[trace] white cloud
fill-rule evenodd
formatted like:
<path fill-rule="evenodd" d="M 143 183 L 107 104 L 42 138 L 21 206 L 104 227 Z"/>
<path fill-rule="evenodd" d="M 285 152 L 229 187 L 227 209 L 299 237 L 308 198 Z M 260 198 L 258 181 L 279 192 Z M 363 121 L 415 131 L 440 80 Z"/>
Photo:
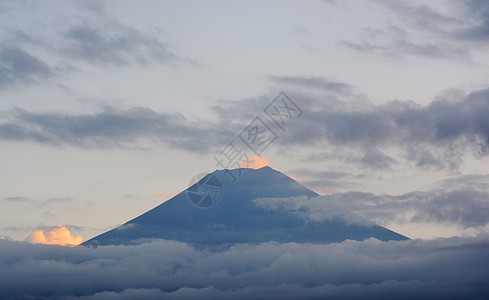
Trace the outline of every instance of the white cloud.
<path fill-rule="evenodd" d="M 311 197 L 303 196 L 298 197 L 280 198 L 260 198 L 253 201 L 260 207 L 270 210 L 275 210 L 284 211 L 300 217 L 307 221 L 319 222 L 340 220 L 344 221 L 348 224 L 357 224 L 365 226 L 373 226 L 376 224 L 355 213 L 339 204 L 336 200 L 326 196 Z"/>

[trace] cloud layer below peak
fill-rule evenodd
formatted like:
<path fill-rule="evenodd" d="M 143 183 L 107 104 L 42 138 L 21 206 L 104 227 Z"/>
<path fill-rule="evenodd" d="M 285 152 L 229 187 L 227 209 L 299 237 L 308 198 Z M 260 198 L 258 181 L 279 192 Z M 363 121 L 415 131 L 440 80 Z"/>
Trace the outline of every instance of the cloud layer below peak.
<path fill-rule="evenodd" d="M 324 245 L 267 243 L 259 245 L 238 245 L 221 252 L 198 251 L 185 244 L 166 240 L 156 240 L 137 245 L 88 248 L 81 246 L 75 248 L 55 246 L 38 245 L 0 240 L 0 294 L 2 298 L 43 297 L 47 299 L 105 299 L 109 298 L 184 299 L 192 298 L 209 299 L 241 299 L 257 297 L 267 299 L 356 298 L 373 298 L 377 297 L 400 298 L 426 297 L 443 299 L 457 297 L 483 298 L 487 294 L 489 273 L 485 266 L 489 263 L 488 240 L 483 238 L 453 238 L 428 241 L 381 242 L 372 239 L 361 242 L 349 241 Z"/>

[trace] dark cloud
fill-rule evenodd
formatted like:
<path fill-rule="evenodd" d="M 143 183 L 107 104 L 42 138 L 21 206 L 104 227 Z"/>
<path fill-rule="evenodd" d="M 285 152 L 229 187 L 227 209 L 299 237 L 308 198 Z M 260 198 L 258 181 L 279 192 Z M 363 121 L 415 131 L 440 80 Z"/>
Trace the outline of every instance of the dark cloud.
<path fill-rule="evenodd" d="M 305 145 L 312 145 L 327 142 L 330 149 L 337 147 L 340 154 L 332 155 L 332 159 L 343 156 L 344 161 L 348 160 L 376 169 L 387 169 L 397 161 L 385 151 L 390 147 L 397 146 L 403 154 L 403 158 L 415 162 L 419 168 L 457 168 L 462 162 L 463 155 L 469 151 L 480 157 L 489 154 L 489 90 L 481 90 L 470 94 L 456 101 L 439 99 L 426 106 L 417 105 L 411 102 L 395 101 L 381 105 L 364 104 L 358 105 L 350 102 L 348 107 L 343 103 L 319 99 L 313 104 L 308 104 L 311 100 L 301 101 L 301 95 L 297 95 L 296 102 L 303 106 L 304 116 L 295 126 L 290 126 L 287 138 L 279 141 L 283 143 L 295 143 Z M 359 153 L 359 157 L 345 153 L 345 149 Z"/>
<path fill-rule="evenodd" d="M 51 77 L 53 74 L 51 67 L 36 57 L 23 50 L 22 48 L 11 46 L 2 46 L 0 43 L 0 89 L 2 89 L 18 83 L 31 83 Z"/>
<path fill-rule="evenodd" d="M 0 89 L 7 88 L 15 84 L 36 82 L 48 79 L 60 74 L 65 75 L 75 70 L 80 72 L 84 67 L 77 62 L 82 62 L 103 67 L 112 66 L 126 66 L 130 65 L 149 66 L 156 64 L 164 64 L 172 66 L 178 66 L 183 64 L 198 65 L 196 61 L 176 54 L 171 50 L 171 46 L 160 39 L 162 30 L 158 28 L 154 29 L 152 33 L 148 31 L 142 31 L 119 22 L 110 15 L 104 5 L 91 1 L 71 4 L 77 6 L 76 10 L 83 14 L 82 18 L 71 15 L 65 17 L 71 18 L 74 22 L 63 22 L 66 26 L 56 25 L 58 31 L 50 35 L 45 35 L 41 32 L 52 32 L 52 25 L 44 20 L 37 20 L 36 30 L 29 30 L 13 29 L 6 27 L 0 40 Z"/>
<path fill-rule="evenodd" d="M 342 205 L 354 211 L 375 222 L 412 223 L 422 222 L 448 224 L 455 225 L 465 229 L 472 228 L 483 228 L 489 224 L 489 183 L 487 175 L 470 175 L 459 178 L 455 178 L 443 181 L 434 189 L 424 192 L 413 192 L 398 196 L 386 195 L 375 195 L 370 193 L 352 192 L 325 196 L 338 201 Z"/>
<path fill-rule="evenodd" d="M 394 101 L 377 106 L 364 99 L 355 99 L 351 101 L 341 101 L 336 97 L 325 95 L 314 96 L 292 91 L 289 95 L 304 111 L 303 116 L 281 132 L 275 146 L 292 147 L 325 147 L 327 151 L 322 155 L 318 151 L 312 159 L 328 160 L 334 159 L 369 169 L 388 170 L 405 159 L 417 167 L 427 169 L 448 169 L 455 170 L 462 164 L 464 155 L 470 152 L 477 157 L 485 157 L 489 152 L 489 90 L 480 90 L 454 100 L 438 99 L 425 107 L 409 101 Z M 159 113 L 147 108 L 136 107 L 125 110 L 109 107 L 95 114 L 69 115 L 58 113 L 34 113 L 18 108 L 7 112 L 4 123 L 0 125 L 0 140 L 29 141 L 54 145 L 71 145 L 89 148 L 107 148 L 114 147 L 137 148 L 145 141 L 159 142 L 176 148 L 197 152 L 202 152 L 223 147 L 239 134 L 256 116 L 260 116 L 276 130 L 272 121 L 262 111 L 274 97 L 264 97 L 238 101 L 222 101 L 211 109 L 217 114 L 217 119 L 207 121 L 201 120 L 191 121 L 179 113 Z M 301 83 L 305 86 L 312 85 L 309 80 L 287 78 L 285 88 L 290 89 Z M 394 156 L 388 151 L 395 147 L 401 156 Z M 322 81 L 314 79 L 314 83 Z"/>
<path fill-rule="evenodd" d="M 224 142 L 224 137 L 230 136 L 229 129 L 212 127 L 212 124 L 191 122 L 182 115 L 177 113 L 158 113 L 146 108 L 134 108 L 123 110 L 107 107 L 103 111 L 95 114 L 75 115 L 66 115 L 58 113 L 32 113 L 18 108 L 9 112 L 13 118 L 13 122 L 0 125 L 0 139 L 18 141 L 28 140 L 53 145 L 71 145 L 88 148 L 132 147 L 138 147 L 138 142 L 149 140 L 160 142 L 175 147 L 197 152 L 205 152 L 214 147 L 220 147 Z"/>
<path fill-rule="evenodd" d="M 463 2 L 465 7 L 464 7 L 467 14 L 467 19 L 469 19 L 468 26 L 454 33 L 454 37 L 462 39 L 465 41 L 471 41 L 487 43 L 489 40 L 489 2 L 482 0 L 471 0 Z"/>
<path fill-rule="evenodd" d="M 68 45 L 61 51 L 65 54 L 77 59 L 98 65 L 104 66 L 125 65 L 136 63 L 142 65 L 147 65 L 153 62 L 157 62 L 174 65 L 185 60 L 180 58 L 169 50 L 167 45 L 161 42 L 156 38 L 132 28 L 113 22 L 110 28 L 103 31 L 96 27 L 89 25 L 78 25 L 71 28 L 63 35 Z"/>
<path fill-rule="evenodd" d="M 157 240 L 138 245 L 97 247 L 99 248 L 47 246 L 0 240 L 0 297 L 20 299 L 40 298 L 45 299 L 190 299 L 248 299 L 252 298 L 269 299 L 338 299 L 419 298 L 442 299 L 461 298 L 484 299 L 489 291 L 488 284 L 489 242 L 484 238 L 455 238 L 423 241 L 382 242 L 372 239 L 361 242 L 351 241 L 323 245 L 266 243 L 259 245 L 238 245 L 221 252 L 198 251 L 185 244 L 171 241 Z"/>

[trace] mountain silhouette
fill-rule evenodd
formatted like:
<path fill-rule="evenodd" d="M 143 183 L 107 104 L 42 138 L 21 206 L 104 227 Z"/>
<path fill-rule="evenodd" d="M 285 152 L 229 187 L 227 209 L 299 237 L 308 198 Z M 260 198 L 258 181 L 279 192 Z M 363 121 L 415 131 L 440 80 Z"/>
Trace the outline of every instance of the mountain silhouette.
<path fill-rule="evenodd" d="M 95 237 L 82 244 L 88 246 L 127 244 L 137 243 L 142 240 L 159 238 L 185 242 L 195 246 L 212 248 L 229 246 L 238 243 L 249 243 L 253 244 L 267 242 L 325 243 L 374 238 L 384 241 L 393 240 L 404 240 L 408 238 L 369 221 L 336 203 L 330 203 L 311 190 L 303 186 L 284 174 L 269 167 L 264 167 L 258 170 L 252 169 L 217 170 L 205 176 L 186 190 L 145 213 L 116 228 Z M 313 203 L 318 205 L 308 206 Z"/>

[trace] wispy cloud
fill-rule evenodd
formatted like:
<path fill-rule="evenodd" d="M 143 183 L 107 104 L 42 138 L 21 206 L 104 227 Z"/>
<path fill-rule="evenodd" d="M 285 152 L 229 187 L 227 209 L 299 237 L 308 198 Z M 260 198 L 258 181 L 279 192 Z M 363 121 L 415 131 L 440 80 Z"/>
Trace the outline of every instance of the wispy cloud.
<path fill-rule="evenodd" d="M 0 139 L 19 141 L 33 141 L 45 144 L 58 145 L 71 145 L 88 148 L 111 148 L 115 147 L 128 148 L 139 148 L 138 142 L 149 140 L 160 142 L 170 146 L 196 152 L 205 152 L 214 147 L 219 147 L 223 136 L 230 136 L 229 130 L 216 128 L 211 124 L 191 122 L 179 113 L 158 113 L 146 108 L 139 107 L 123 110 L 107 107 L 103 111 L 95 114 L 73 115 L 64 115 L 60 113 L 33 113 L 18 108 L 11 111 L 14 122 L 0 125 Z"/>
<path fill-rule="evenodd" d="M 113 21 L 108 29 L 102 31 L 98 28 L 87 24 L 82 24 L 74 26 L 67 30 L 63 35 L 65 48 L 61 51 L 75 59 L 82 60 L 89 63 L 101 66 L 117 66 L 133 64 L 147 65 L 153 62 L 175 65 L 184 60 L 170 51 L 168 46 L 163 43 L 156 38 Z"/>
<path fill-rule="evenodd" d="M 395 18 L 388 18 L 384 26 L 376 28 L 365 28 L 361 38 L 343 40 L 342 45 L 359 52 L 372 53 L 385 56 L 400 57 L 408 55 L 435 58 L 470 60 L 472 51 L 480 48 L 480 43 L 487 43 L 489 16 L 487 5 L 484 1 L 458 1 L 445 3 L 446 10 L 442 12 L 434 7 L 421 3 L 416 3 L 405 1 L 396 1 L 372 0 L 382 8 L 394 14 Z"/>
<path fill-rule="evenodd" d="M 276 83 L 291 86 L 302 88 L 310 88 L 324 90 L 329 92 L 333 92 L 337 93 L 346 94 L 353 93 L 354 87 L 344 82 L 331 80 L 327 78 L 318 76 L 312 76 L 308 77 L 302 76 L 278 76 L 274 75 L 269 78 Z"/>
<path fill-rule="evenodd" d="M 161 64 L 175 67 L 185 65 L 199 65 L 195 60 L 176 54 L 170 43 L 161 39 L 161 35 L 157 34 L 162 29 L 155 29 L 154 32 L 140 30 L 118 21 L 108 12 L 103 4 L 70 4 L 75 6 L 78 13 L 74 15 L 67 10 L 68 15 L 62 17 L 71 18 L 70 22 L 64 22 L 56 23 L 57 29 L 54 33 L 51 28 L 59 16 L 51 18 L 37 19 L 36 29 L 28 28 L 5 28 L 0 39 L 0 90 L 15 86 L 19 84 L 30 84 L 51 79 L 59 75 L 65 75 L 73 71 L 81 72 L 85 70 L 86 65 L 104 67 L 121 67 L 135 65 L 146 67 Z M 22 6 L 22 3 L 15 3 L 14 6 Z"/>
<path fill-rule="evenodd" d="M 43 61 L 35 56 L 30 54 L 21 48 L 20 47 L 3 45 L 0 42 L 0 89 L 1 89 L 20 83 L 33 83 L 53 76 L 54 73 L 51 67 Z"/>
<path fill-rule="evenodd" d="M 35 206 L 42 207 L 55 203 L 64 203 L 73 201 L 73 198 L 67 197 L 58 197 L 50 198 L 43 200 L 37 200 L 25 197 L 20 196 L 17 196 L 13 197 L 8 197 L 4 198 L 4 201 L 12 203 L 27 203 L 31 204 Z"/>

